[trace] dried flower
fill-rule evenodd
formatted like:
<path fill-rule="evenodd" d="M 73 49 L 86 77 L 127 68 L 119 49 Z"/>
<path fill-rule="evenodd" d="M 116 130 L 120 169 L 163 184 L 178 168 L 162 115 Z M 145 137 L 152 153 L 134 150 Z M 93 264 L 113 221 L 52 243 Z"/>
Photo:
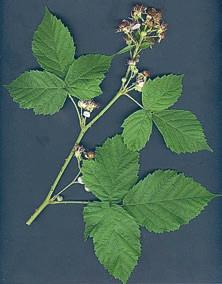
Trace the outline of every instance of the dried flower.
<path fill-rule="evenodd" d="M 157 32 L 159 38 L 158 42 L 159 42 L 165 38 L 165 36 L 167 29 L 168 25 L 164 23 L 162 23 L 159 28 Z"/>
<path fill-rule="evenodd" d="M 146 12 L 147 8 L 142 5 L 141 5 L 138 4 L 134 6 L 131 12 L 131 15 L 134 20 L 137 20 L 141 18 L 142 16 L 142 14 L 146 14 Z"/>
<path fill-rule="evenodd" d="M 92 112 L 94 109 L 99 108 L 99 103 L 98 105 L 95 101 L 91 100 L 81 100 L 78 102 L 78 106 L 83 109 L 87 111 Z"/>
<path fill-rule="evenodd" d="M 122 21 L 119 25 L 117 31 L 118 32 L 123 32 L 127 34 L 128 33 L 131 31 L 131 27 L 132 25 L 130 21 L 126 20 L 122 20 Z"/>
<path fill-rule="evenodd" d="M 91 151 L 87 151 L 89 152 L 85 152 L 84 157 L 85 155 L 85 158 L 90 160 L 95 158 L 95 152 Z"/>
<path fill-rule="evenodd" d="M 85 151 L 85 149 L 82 145 L 76 144 L 74 148 L 74 154 L 77 159 L 81 159 L 82 155 Z"/>
<path fill-rule="evenodd" d="M 145 70 L 141 73 L 147 78 L 151 76 L 151 73 L 149 71 Z"/>
<path fill-rule="evenodd" d="M 147 73 L 143 74 L 144 73 L 139 73 L 137 76 L 136 80 L 135 89 L 136 91 L 141 92 L 143 87 L 146 82 L 148 75 L 147 77 Z M 144 71 L 147 72 L 149 71 Z"/>

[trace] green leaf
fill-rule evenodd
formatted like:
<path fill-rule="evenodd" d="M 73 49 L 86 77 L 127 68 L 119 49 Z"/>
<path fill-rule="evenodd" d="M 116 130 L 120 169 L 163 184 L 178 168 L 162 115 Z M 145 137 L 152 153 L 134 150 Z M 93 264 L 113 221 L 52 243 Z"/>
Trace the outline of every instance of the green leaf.
<path fill-rule="evenodd" d="M 60 77 L 64 78 L 67 72 L 69 66 L 72 62 L 74 58 L 75 48 L 74 43 L 72 37 L 69 32 L 68 28 L 64 26 L 62 22 L 49 12 L 49 11 L 46 7 L 44 17 L 41 23 L 38 27 L 34 35 L 32 46 L 32 51 L 41 67 L 50 72 L 54 73 Z"/>
<path fill-rule="evenodd" d="M 44 115 L 53 114 L 60 110 L 63 106 L 67 96 L 67 92 L 65 90 L 65 83 L 55 75 L 46 71 L 32 71 L 24 73 L 6 87 L 10 93 L 14 101 L 19 104 L 21 108 L 28 109 L 33 109 L 36 114 L 42 114 Z"/>
<path fill-rule="evenodd" d="M 182 94 L 182 83 L 183 75 L 176 75 L 170 74 L 172 75 L 164 75 L 162 78 L 158 77 L 153 80 L 148 80 L 143 88 L 142 93 L 142 101 L 145 109 L 156 112 L 158 112 L 168 108 L 174 104 Z"/>
<path fill-rule="evenodd" d="M 111 64 L 112 56 L 98 55 L 86 55 L 80 57 L 72 63 L 70 67 L 65 80 L 67 85 L 67 88 L 70 94 L 71 95 L 78 98 L 82 100 L 87 99 L 91 99 L 101 94 L 102 92 L 99 86 L 104 78 L 105 74 L 108 70 Z"/>
<path fill-rule="evenodd" d="M 127 118 L 124 122 L 122 126 L 124 129 L 122 134 L 124 141 L 124 142 L 130 150 L 141 150 L 145 145 L 149 139 L 152 132 L 152 123 L 151 114 L 146 111 L 142 110 L 139 110 L 134 113 Z"/>
<path fill-rule="evenodd" d="M 116 136 L 112 138 L 108 138 L 104 144 L 96 149 L 96 156 L 95 160 L 85 160 L 81 169 L 83 176 L 83 180 L 86 185 L 96 197 L 100 199 L 100 200 L 112 202 L 115 201 L 120 201 L 123 197 L 135 183 L 137 180 L 137 175 L 139 167 L 138 158 L 138 153 L 129 151 L 124 143 L 120 135 L 116 135 Z"/>
<path fill-rule="evenodd" d="M 101 263 L 108 271 L 111 275 L 125 283 L 126 283 L 131 273 L 136 265 L 141 252 L 140 239 L 140 232 L 139 227 L 134 219 L 123 209 L 117 205 L 110 206 L 107 204 L 97 202 L 93 202 L 84 208 L 84 220 L 86 224 L 86 231 L 93 239 L 95 253 Z"/>
<path fill-rule="evenodd" d="M 216 195 L 209 192 L 201 185 L 197 182 L 190 178 L 171 170 L 159 170 L 151 174 L 134 186 L 124 199 L 124 207 L 137 221 L 141 225 L 151 232 L 160 233 L 178 230 L 181 225 L 188 223 L 199 214 Z"/>
<path fill-rule="evenodd" d="M 178 154 L 183 153 L 190 152 L 188 153 L 196 152 L 201 150 L 205 150 L 212 151 L 207 142 L 204 133 L 203 129 L 200 123 L 197 119 L 195 115 L 188 111 L 178 110 L 166 110 L 159 113 L 153 114 L 153 119 L 157 127 L 161 133 L 168 148 L 172 151 Z"/>

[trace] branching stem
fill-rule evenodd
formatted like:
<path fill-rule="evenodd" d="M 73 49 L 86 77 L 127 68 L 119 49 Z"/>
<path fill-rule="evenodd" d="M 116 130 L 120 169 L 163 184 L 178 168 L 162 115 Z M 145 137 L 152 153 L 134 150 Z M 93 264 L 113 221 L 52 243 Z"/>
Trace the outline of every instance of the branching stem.
<path fill-rule="evenodd" d="M 50 189 L 50 190 L 44 201 L 42 203 L 35 211 L 32 216 L 28 219 L 26 223 L 27 225 L 31 225 L 33 221 L 37 218 L 46 207 L 51 204 L 75 204 L 73 203 L 87 204 L 88 202 L 89 201 L 84 201 L 84 203 L 79 201 L 65 201 L 57 202 L 52 196 L 65 171 L 69 164 L 75 154 L 75 145 L 80 143 L 82 139 L 91 126 L 103 115 L 104 115 L 106 111 L 110 109 L 113 104 L 123 95 L 124 95 L 126 90 L 127 90 L 127 86 L 123 82 L 118 92 L 102 110 L 87 124 L 85 125 L 82 124 L 82 119 L 77 106 L 75 102 L 71 96 L 69 94 L 69 97 L 76 109 L 80 124 L 81 130 L 69 154 L 66 159 Z M 139 41 L 135 47 L 132 57 L 132 59 L 136 59 L 138 55 L 143 38 L 141 37 Z M 125 77 L 127 84 L 129 81 L 131 72 L 130 71 L 130 66 L 128 66 Z M 66 187 L 61 191 L 63 192 L 67 189 Z M 70 186 L 69 184 L 68 187 Z"/>

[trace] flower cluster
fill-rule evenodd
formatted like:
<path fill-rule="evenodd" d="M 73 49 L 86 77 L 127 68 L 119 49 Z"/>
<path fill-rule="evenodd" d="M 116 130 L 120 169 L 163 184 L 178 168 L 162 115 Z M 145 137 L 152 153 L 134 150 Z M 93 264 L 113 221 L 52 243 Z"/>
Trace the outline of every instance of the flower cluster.
<path fill-rule="evenodd" d="M 82 145 L 76 144 L 74 148 L 74 152 L 75 156 L 78 160 L 82 160 L 82 158 L 84 158 L 90 160 L 94 159 L 95 157 L 95 152 L 91 151 L 87 151 Z"/>
<path fill-rule="evenodd" d="M 98 108 L 99 108 L 99 104 L 92 100 L 81 100 L 78 102 L 78 106 L 82 109 L 84 110 L 83 115 L 84 116 L 87 118 L 89 118 L 91 114 L 92 111 Z"/>
<path fill-rule="evenodd" d="M 133 7 L 130 18 L 126 20 L 122 20 L 122 21 L 118 27 L 117 32 L 124 32 L 124 38 L 127 45 L 133 45 L 137 43 L 143 36 L 143 40 L 142 44 L 146 44 L 148 47 L 152 47 L 156 42 L 159 42 L 164 39 L 167 28 L 167 24 L 165 24 L 162 18 L 162 15 L 160 11 L 154 8 L 148 8 L 138 4 Z"/>
<path fill-rule="evenodd" d="M 139 92 L 142 92 L 142 89 L 147 80 L 151 75 L 149 71 L 144 70 L 143 72 L 139 73 L 138 74 L 136 78 L 135 90 Z"/>

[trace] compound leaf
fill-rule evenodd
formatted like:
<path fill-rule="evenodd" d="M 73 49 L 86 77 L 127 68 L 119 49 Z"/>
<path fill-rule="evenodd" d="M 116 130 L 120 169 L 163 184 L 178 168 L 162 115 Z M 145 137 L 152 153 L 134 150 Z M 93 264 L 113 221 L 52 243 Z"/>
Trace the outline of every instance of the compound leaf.
<path fill-rule="evenodd" d="M 182 94 L 182 83 L 183 75 L 175 75 L 171 74 L 169 75 L 164 75 L 162 78 L 158 77 L 153 80 L 148 80 L 143 88 L 142 93 L 142 101 L 145 109 L 149 110 L 150 111 L 158 112 L 168 108 L 174 104 Z"/>
<path fill-rule="evenodd" d="M 86 224 L 86 231 L 89 236 L 93 238 L 95 253 L 101 263 L 108 271 L 111 275 L 125 283 L 126 283 L 131 273 L 136 265 L 141 252 L 140 239 L 140 232 L 139 227 L 133 217 L 132 217 L 123 209 L 117 205 L 109 206 L 107 203 L 93 202 L 84 207 L 84 220 Z"/>
<path fill-rule="evenodd" d="M 123 197 L 135 183 L 137 180 L 137 175 L 139 167 L 138 158 L 138 153 L 129 151 L 124 143 L 123 143 L 121 135 L 116 135 L 116 136 L 112 138 L 108 138 L 104 144 L 96 149 L 96 156 L 95 160 L 85 160 L 81 169 L 83 176 L 83 180 L 85 184 L 95 196 L 101 200 L 108 201 L 120 201 Z"/>
<path fill-rule="evenodd" d="M 123 127 L 123 131 L 122 135 L 124 140 L 124 142 L 130 150 L 141 150 L 145 145 L 149 139 L 152 132 L 152 123 L 151 114 L 144 110 L 139 110 L 132 114 L 126 119 L 125 120 L 122 126 Z"/>
<path fill-rule="evenodd" d="M 204 208 L 216 195 L 209 192 L 200 184 L 189 177 L 187 177 L 172 170 L 159 170 L 151 174 L 134 186 L 124 199 L 124 207 L 137 221 L 140 225 L 145 226 L 146 229 L 152 232 L 161 233 L 178 230 L 181 225 L 189 223 L 189 221 L 196 217 Z"/>
<path fill-rule="evenodd" d="M 202 150 L 207 150 L 212 151 L 207 143 L 202 126 L 194 114 L 189 111 L 179 110 L 166 110 L 159 113 L 153 114 L 153 118 L 154 122 L 161 133 L 168 148 L 172 151 L 178 154 L 183 153 L 190 152 L 188 153 L 196 152 Z"/>
<path fill-rule="evenodd" d="M 74 60 L 68 71 L 67 75 L 65 80 L 67 85 L 67 88 L 70 94 L 71 95 L 78 98 L 82 100 L 91 99 L 101 94 L 101 90 L 100 85 L 105 76 L 105 74 L 108 70 L 111 64 L 112 56 L 101 55 L 95 54 L 96 55 L 91 54 L 91 55 L 80 56 L 77 60 Z"/>
<path fill-rule="evenodd" d="M 14 101 L 19 104 L 21 108 L 28 109 L 33 109 L 36 114 L 51 115 L 59 111 L 63 106 L 67 96 L 67 93 L 65 89 L 65 83 L 59 78 L 55 75 L 46 71 L 31 71 L 24 73 L 6 87 L 10 93 Z"/>
<path fill-rule="evenodd" d="M 64 78 L 67 72 L 69 66 L 72 62 L 74 58 L 75 50 L 73 39 L 67 27 L 65 27 L 61 21 L 51 14 L 49 10 L 46 7 L 44 17 L 42 21 L 38 27 L 34 35 L 32 46 L 32 51 L 41 67 L 48 71 L 53 73 L 63 78 Z"/>

